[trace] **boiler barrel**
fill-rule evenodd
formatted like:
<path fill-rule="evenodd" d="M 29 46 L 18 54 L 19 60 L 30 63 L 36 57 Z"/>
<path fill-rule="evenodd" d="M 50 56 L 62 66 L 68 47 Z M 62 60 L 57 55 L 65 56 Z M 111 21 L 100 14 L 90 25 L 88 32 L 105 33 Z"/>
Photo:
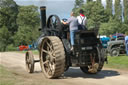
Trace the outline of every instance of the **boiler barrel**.
<path fill-rule="evenodd" d="M 42 6 L 40 7 L 41 17 L 41 28 L 44 29 L 42 28 L 46 27 L 46 6 Z"/>

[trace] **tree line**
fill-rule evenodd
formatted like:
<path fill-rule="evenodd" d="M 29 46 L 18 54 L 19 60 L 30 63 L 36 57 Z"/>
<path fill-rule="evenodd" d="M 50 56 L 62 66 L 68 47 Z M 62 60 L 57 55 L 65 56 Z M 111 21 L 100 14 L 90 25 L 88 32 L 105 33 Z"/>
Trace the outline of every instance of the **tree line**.
<path fill-rule="evenodd" d="M 38 29 L 40 25 L 39 26 L 40 22 L 40 18 L 38 10 L 38 7 L 32 5 L 28 6 L 21 6 L 17 5 L 15 1 L 13 0 L 0 0 L 0 51 L 12 50 L 16 50 L 16 48 L 14 48 L 20 45 L 28 45 L 33 43 L 33 41 L 35 41 L 39 35 Z"/>
<path fill-rule="evenodd" d="M 89 30 L 98 30 L 100 35 L 108 35 L 113 34 L 118 32 L 119 33 L 128 33 L 128 0 L 123 0 L 123 3 L 124 9 L 121 4 L 121 0 L 115 0 L 115 2 L 114 6 L 115 10 L 113 10 L 112 5 L 113 7 L 112 1 L 114 0 L 106 0 L 106 7 L 103 6 L 101 2 L 101 0 L 95 0 L 97 1 L 90 0 L 86 0 L 86 4 L 84 1 L 85 0 L 75 0 L 75 5 L 73 9 L 74 13 L 75 11 L 76 17 L 78 14 L 80 9 L 83 9 L 85 12 L 85 16 L 87 16 L 87 25 L 86 25 Z"/>

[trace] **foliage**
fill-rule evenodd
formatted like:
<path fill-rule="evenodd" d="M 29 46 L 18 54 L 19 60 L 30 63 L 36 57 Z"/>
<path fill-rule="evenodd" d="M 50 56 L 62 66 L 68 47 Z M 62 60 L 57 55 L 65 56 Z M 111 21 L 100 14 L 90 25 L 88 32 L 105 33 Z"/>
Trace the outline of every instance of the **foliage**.
<path fill-rule="evenodd" d="M 17 16 L 18 12 L 18 6 L 15 2 L 14 0 L 0 0 L 0 33 L 1 31 L 0 36 L 1 36 L 0 40 L 1 38 L 0 45 L 1 43 L 0 47 L 0 51 L 5 51 L 7 47 L 10 43 L 13 43 L 13 37 L 17 31 L 18 27 L 16 21 Z"/>
<path fill-rule="evenodd" d="M 111 18 L 110 19 L 108 23 L 102 23 L 100 27 L 99 33 L 101 34 L 105 34 L 108 35 L 113 34 L 118 32 L 118 33 L 122 31 L 121 26 L 121 22 L 117 22 L 115 19 Z"/>
<path fill-rule="evenodd" d="M 82 6 L 84 2 L 84 0 L 75 0 L 75 8 L 78 8 Z"/>
<path fill-rule="evenodd" d="M 23 44 L 29 45 L 27 44 L 32 44 L 33 41 L 36 40 L 36 39 L 39 35 L 38 29 L 39 27 L 38 28 L 40 21 L 39 23 L 40 19 L 38 9 L 37 7 L 32 5 L 28 6 L 18 6 L 14 0 L 0 0 L 0 40 L 1 38 L 0 45 L 0 51 L 12 50 L 16 50 L 16 46 Z"/>
<path fill-rule="evenodd" d="M 27 26 L 37 27 L 35 26 L 39 25 L 39 15 L 38 8 L 36 6 L 32 5 L 28 6 L 20 6 L 19 9 L 19 13 L 17 17 L 17 20 L 18 26 L 29 25 Z"/>
<path fill-rule="evenodd" d="M 127 25 L 128 23 L 128 0 L 123 0 L 124 4 L 123 2 L 124 6 L 124 21 Z"/>
<path fill-rule="evenodd" d="M 10 33 L 7 28 L 8 27 L 4 26 L 0 29 L 0 51 L 5 51 L 8 44 L 11 43 L 10 40 Z"/>
<path fill-rule="evenodd" d="M 88 20 L 87 21 L 87 27 L 90 31 L 90 29 L 93 30 L 91 29 L 96 30 L 98 30 L 100 26 L 101 23 L 106 22 L 109 20 L 108 16 L 103 6 L 100 1 L 95 2 L 91 1 L 88 1 L 88 3 L 84 4 L 80 7 L 76 9 L 75 10 L 75 15 L 78 16 L 78 13 L 80 9 L 83 9 L 85 13 L 84 13 Z"/>
<path fill-rule="evenodd" d="M 111 15 L 111 9 L 108 9 L 111 7 L 110 3 L 111 4 L 108 0 L 107 3 L 108 5 L 106 10 L 110 17 L 110 18 L 109 22 L 105 23 L 102 23 L 100 27 L 100 34 L 104 34 L 109 35 L 117 32 L 122 33 L 124 33 L 128 31 L 128 25 L 127 23 L 126 25 L 127 21 L 125 18 L 127 17 L 125 15 L 124 18 L 126 21 L 122 22 L 122 17 L 121 13 L 122 15 L 121 9 L 122 11 L 121 7 L 120 0 L 116 0 L 115 3 L 115 13 L 114 17 L 112 16 Z M 128 9 L 126 7 L 128 6 L 126 6 L 123 8 Z"/>
<path fill-rule="evenodd" d="M 107 5 L 106 3 L 107 7 L 106 5 L 106 11 L 109 16 L 107 17 L 112 17 L 112 0 L 106 0 Z"/>
<path fill-rule="evenodd" d="M 102 0 L 95 0 L 99 3 L 101 3 Z"/>
<path fill-rule="evenodd" d="M 29 26 L 20 26 L 18 31 L 14 37 L 15 41 L 15 44 L 16 46 L 21 45 L 27 45 L 32 44 L 33 41 L 37 39 L 35 38 L 37 38 L 39 34 L 37 29 Z"/>
<path fill-rule="evenodd" d="M 116 20 L 121 21 L 122 21 L 122 10 L 121 12 L 122 8 L 121 10 L 121 3 L 120 5 L 121 0 L 115 0 L 115 16 L 114 16 Z"/>
<path fill-rule="evenodd" d="M 16 20 L 18 12 L 18 5 L 14 2 L 16 1 L 10 0 L 0 0 L 0 11 L 3 13 L 0 13 L 0 28 L 4 26 L 5 26 L 9 29 L 7 30 L 12 34 L 10 35 L 14 35 L 18 28 L 17 25 Z"/>
<path fill-rule="evenodd" d="M 13 44 L 9 44 L 6 49 L 8 51 L 17 51 L 18 49 L 18 47 L 15 47 Z"/>
<path fill-rule="evenodd" d="M 120 0 L 115 0 L 115 13 L 113 16 L 112 11 L 112 0 L 106 0 L 107 6 L 106 4 L 106 8 L 103 7 L 101 3 L 101 0 L 94 1 L 90 0 L 87 0 L 87 3 L 83 4 L 81 7 L 74 9 L 75 13 L 75 14 L 77 17 L 79 13 L 78 13 L 80 9 L 83 9 L 85 13 L 84 13 L 86 17 L 87 15 L 87 25 L 86 27 L 90 30 L 98 30 L 99 28 L 99 32 L 100 34 L 109 35 L 117 32 L 122 33 L 126 33 L 124 32 L 128 31 L 128 10 L 127 12 L 128 7 L 127 7 L 128 5 L 127 0 L 124 0 L 124 5 L 125 3 L 124 8 L 125 12 L 124 13 L 124 22 L 122 22 L 122 17 L 121 13 L 122 14 L 121 10 L 122 10 L 120 2 Z"/>
<path fill-rule="evenodd" d="M 92 19 L 88 19 L 87 22 L 87 26 L 89 30 L 93 30 L 95 27 L 95 23 Z"/>
<path fill-rule="evenodd" d="M 86 0 L 87 2 L 87 3 L 92 1 L 94 0 Z"/>
<path fill-rule="evenodd" d="M 109 18 L 108 18 L 103 6 L 102 5 L 101 3 L 97 2 L 89 2 L 86 4 L 84 4 L 83 8 L 85 12 L 85 14 L 89 20 L 88 21 L 89 25 L 87 25 L 88 29 L 92 29 L 90 28 L 94 27 L 94 29 L 99 29 L 100 23 L 107 22 Z"/>
<path fill-rule="evenodd" d="M 124 33 L 128 32 L 128 24 L 124 23 L 122 23 L 121 30 L 120 32 L 126 34 Z"/>
<path fill-rule="evenodd" d="M 18 6 L 14 0 L 0 0 L 0 51 L 4 51 L 8 49 L 8 50 L 15 49 L 16 46 L 23 44 L 28 45 L 28 44 L 32 44 L 32 42 L 36 40 L 40 33 L 38 31 L 40 20 L 39 13 L 37 7 L 32 5 L 28 6 Z M 80 15 L 79 14 L 79 10 L 82 9 L 83 9 L 85 13 L 84 13 L 87 18 L 87 28 L 91 30 L 96 29 L 96 30 L 100 28 L 99 33 L 100 31 L 100 34 L 108 35 L 117 32 L 123 33 L 128 32 L 128 0 L 123 0 L 124 2 L 124 22 L 122 22 L 122 18 L 121 11 L 122 9 L 120 4 L 120 0 L 115 0 L 115 13 L 116 14 L 112 15 L 112 0 L 106 0 L 107 2 L 106 10 L 103 6 L 102 7 L 101 0 L 94 1 L 92 0 L 86 0 L 87 3 L 84 3 L 84 0 L 76 0 L 75 3 L 75 5 L 73 11 L 74 11 L 76 16 Z M 14 45 L 14 49 L 13 47 Z"/>
<path fill-rule="evenodd" d="M 74 8 L 72 10 L 75 14 L 76 16 L 79 12 L 79 8 L 83 6 L 84 2 L 84 0 L 75 0 Z M 77 14 L 76 15 L 76 13 L 77 13 Z"/>
<path fill-rule="evenodd" d="M 39 24 L 39 20 L 40 20 L 38 11 L 36 6 L 31 5 L 29 6 L 23 6 L 19 7 L 19 13 L 17 19 L 18 27 L 19 25 L 18 31 L 14 37 L 15 41 L 15 44 L 16 46 L 21 45 L 25 45 L 32 44 L 32 42 L 36 40 L 36 39 L 39 35 L 38 29 L 39 27 L 38 28 Z"/>

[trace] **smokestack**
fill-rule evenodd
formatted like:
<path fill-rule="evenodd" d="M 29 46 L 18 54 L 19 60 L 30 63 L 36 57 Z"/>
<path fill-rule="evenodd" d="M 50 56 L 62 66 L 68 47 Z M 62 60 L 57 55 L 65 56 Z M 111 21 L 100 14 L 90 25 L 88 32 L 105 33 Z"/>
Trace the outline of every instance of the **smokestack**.
<path fill-rule="evenodd" d="M 42 6 L 40 7 L 41 17 L 41 24 L 42 30 L 46 25 L 46 6 Z"/>

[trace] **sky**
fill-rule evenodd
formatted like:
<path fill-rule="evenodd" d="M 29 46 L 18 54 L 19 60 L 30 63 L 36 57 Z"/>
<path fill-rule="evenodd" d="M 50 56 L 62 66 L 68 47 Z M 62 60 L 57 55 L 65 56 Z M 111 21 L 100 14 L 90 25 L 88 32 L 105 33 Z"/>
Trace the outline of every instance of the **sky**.
<path fill-rule="evenodd" d="M 17 4 L 20 5 L 35 5 L 39 7 L 42 6 L 46 6 L 47 8 L 47 14 L 48 16 L 52 14 L 56 14 L 57 15 L 61 18 L 69 18 L 70 16 L 70 12 L 71 12 L 73 8 L 75 3 L 74 4 L 75 0 L 13 0 L 16 1 Z M 106 5 L 106 0 L 102 0 L 102 3 L 105 8 Z M 115 1 L 116 0 L 113 0 L 113 5 Z M 97 0 L 93 0 L 95 1 Z M 124 0 L 120 0 L 122 1 Z M 114 10 L 114 6 L 113 9 Z M 114 13 L 114 11 L 112 12 Z"/>
<path fill-rule="evenodd" d="M 52 15 L 50 14 L 55 14 L 59 16 L 61 19 L 64 18 L 69 18 L 70 16 L 70 11 L 71 13 L 73 6 L 74 8 L 74 0 L 14 0 L 18 3 L 16 4 L 23 5 L 35 5 L 39 7 L 42 6 L 46 6 L 47 8 L 47 16 Z"/>

